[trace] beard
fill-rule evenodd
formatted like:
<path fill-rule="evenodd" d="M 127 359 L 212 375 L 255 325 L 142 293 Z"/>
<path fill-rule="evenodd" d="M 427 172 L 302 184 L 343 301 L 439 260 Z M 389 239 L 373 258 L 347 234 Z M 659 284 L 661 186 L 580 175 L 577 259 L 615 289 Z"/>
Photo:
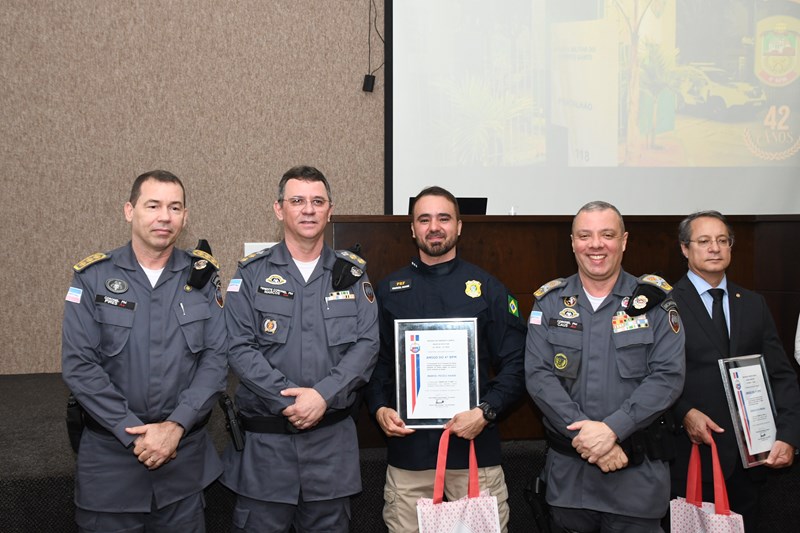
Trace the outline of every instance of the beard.
<path fill-rule="evenodd" d="M 427 242 L 425 239 L 418 236 L 415 239 L 417 245 L 419 249 L 429 256 L 434 257 L 439 257 L 446 254 L 456 246 L 458 238 L 458 234 L 439 242 L 431 243 Z M 444 233 L 434 233 L 428 234 L 427 237 L 444 237 Z"/>

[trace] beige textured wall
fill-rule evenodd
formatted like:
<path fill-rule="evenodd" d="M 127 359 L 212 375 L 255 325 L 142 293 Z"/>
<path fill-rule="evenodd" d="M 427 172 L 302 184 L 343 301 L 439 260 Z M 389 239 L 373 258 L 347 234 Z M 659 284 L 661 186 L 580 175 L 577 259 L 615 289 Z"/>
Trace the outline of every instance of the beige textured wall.
<path fill-rule="evenodd" d="M 278 0 L 221 2 L 214 0 L 111 1 L 107 0 L 5 0 L 0 15 L 0 246 L 3 255 L 0 289 L 0 374 L 59 372 L 61 318 L 72 265 L 91 252 L 109 250 L 126 242 L 130 234 L 121 210 L 135 175 L 156 168 L 168 169 L 183 179 L 188 191 L 189 226 L 178 244 L 191 248 L 199 237 L 207 238 L 224 267 L 223 280 L 232 275 L 244 241 L 275 240 L 280 236 L 270 208 L 279 176 L 288 168 L 299 163 L 317 165 L 331 180 L 337 214 L 381 214 L 383 202 L 383 70 L 378 72 L 375 93 L 363 93 L 360 88 L 367 69 L 368 0 Z M 383 45 L 373 32 L 373 68 L 383 60 Z M 383 0 L 377 0 L 379 28 L 383 28 Z"/>

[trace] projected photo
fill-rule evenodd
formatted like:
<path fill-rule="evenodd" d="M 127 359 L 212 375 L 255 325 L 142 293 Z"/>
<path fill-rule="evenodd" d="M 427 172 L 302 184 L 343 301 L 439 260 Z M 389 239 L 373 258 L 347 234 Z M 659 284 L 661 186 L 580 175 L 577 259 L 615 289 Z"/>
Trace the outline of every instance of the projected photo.
<path fill-rule="evenodd" d="M 800 70 L 796 47 L 800 21 L 792 16 L 770 15 L 781 2 L 759 3 L 730 0 L 693 1 L 689 0 L 607 0 L 602 18 L 552 24 L 551 37 L 552 78 L 552 122 L 567 129 L 569 166 L 696 166 L 789 165 L 800 148 L 797 112 L 800 93 L 794 83 Z"/>
<path fill-rule="evenodd" d="M 387 212 L 407 213 L 408 198 L 433 182 L 450 188 L 465 197 L 488 197 L 487 214 L 572 213 L 575 191 L 581 199 L 622 198 L 621 205 L 632 212 L 649 213 L 697 208 L 680 189 L 710 198 L 723 187 L 738 191 L 737 199 L 726 206 L 730 212 L 751 213 L 754 199 L 762 213 L 800 213 L 800 52 L 800 0 L 435 0 L 387 0 L 387 86 L 386 149 L 388 190 Z M 658 185 L 661 202 L 640 201 L 628 194 L 642 184 Z"/>
<path fill-rule="evenodd" d="M 800 147 L 800 91 L 796 82 L 800 69 L 797 46 L 800 24 L 797 2 L 782 0 L 754 2 L 750 0 L 565 0 L 503 1 L 500 10 L 476 0 L 426 2 L 422 11 L 405 2 L 394 9 L 393 24 L 405 31 L 394 31 L 393 62 L 394 136 L 411 139 L 412 159 L 431 160 L 442 166 L 517 166 L 561 162 L 572 167 L 635 166 L 686 166 L 693 167 L 793 165 Z"/>

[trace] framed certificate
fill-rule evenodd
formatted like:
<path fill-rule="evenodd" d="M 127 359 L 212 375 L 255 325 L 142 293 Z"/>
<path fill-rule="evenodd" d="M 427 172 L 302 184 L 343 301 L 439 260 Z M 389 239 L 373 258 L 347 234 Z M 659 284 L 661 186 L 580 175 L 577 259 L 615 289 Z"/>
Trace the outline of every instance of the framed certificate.
<path fill-rule="evenodd" d="M 474 408 L 479 400 L 477 337 L 477 318 L 453 318 L 449 319 L 395 320 L 395 340 L 398 414 L 409 428 L 440 428 L 456 414 Z"/>
<path fill-rule="evenodd" d="M 759 465 L 765 462 L 776 439 L 775 407 L 766 369 L 762 354 L 742 356 L 718 360 L 721 373 L 742 462 L 744 469 Z"/>

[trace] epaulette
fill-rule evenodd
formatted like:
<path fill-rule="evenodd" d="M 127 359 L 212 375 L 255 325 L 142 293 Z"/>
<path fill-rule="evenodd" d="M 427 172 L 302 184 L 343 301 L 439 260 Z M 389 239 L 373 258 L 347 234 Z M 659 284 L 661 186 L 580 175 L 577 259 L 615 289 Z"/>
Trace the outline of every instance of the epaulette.
<path fill-rule="evenodd" d="M 197 248 L 190 252 L 192 258 L 192 267 L 187 281 L 186 290 L 191 290 L 188 288 L 202 289 L 208 282 L 219 270 L 219 263 L 211 254 L 211 250 L 210 246 L 206 240 L 201 239 Z"/>
<path fill-rule="evenodd" d="M 73 270 L 76 272 L 80 272 L 89 266 L 96 263 L 109 259 L 110 256 L 104 253 L 99 252 L 90 255 L 85 258 L 73 266 Z"/>
<path fill-rule="evenodd" d="M 366 265 L 366 261 L 358 255 L 349 250 L 335 250 L 336 260 L 332 269 L 332 287 L 336 290 L 343 290 L 349 288 L 363 276 Z M 361 249 L 359 245 L 357 249 Z"/>
<path fill-rule="evenodd" d="M 213 266 L 215 270 L 221 269 L 219 263 L 211 254 L 199 249 L 196 249 L 189 253 L 194 257 L 206 261 Z M 198 261 L 193 268 L 198 268 L 196 264 L 203 264 Z"/>
<path fill-rule="evenodd" d="M 655 307 L 664 302 L 672 290 L 672 287 L 662 277 L 652 274 L 646 274 L 638 278 L 637 282 L 637 286 L 634 292 L 628 300 L 628 304 L 625 307 L 626 311 L 629 316 L 638 316 L 644 314 Z"/>
<path fill-rule="evenodd" d="M 659 288 L 668 294 L 672 291 L 672 287 L 666 280 L 661 277 L 654 274 L 646 274 L 639 277 L 637 282 L 640 284 L 647 284 L 655 286 Z"/>
<path fill-rule="evenodd" d="M 239 265 L 244 266 L 257 259 L 264 257 L 268 257 L 272 251 L 272 247 L 266 248 L 252 253 L 246 256 L 239 260 Z"/>
<path fill-rule="evenodd" d="M 541 286 L 538 290 L 534 292 L 534 297 L 538 300 L 540 299 L 550 291 L 565 284 L 565 278 L 558 278 L 548 282 Z"/>
<path fill-rule="evenodd" d="M 365 269 L 366 261 L 358 255 L 349 250 L 336 250 L 335 254 L 338 260 L 340 258 L 349 262 L 362 269 Z"/>

